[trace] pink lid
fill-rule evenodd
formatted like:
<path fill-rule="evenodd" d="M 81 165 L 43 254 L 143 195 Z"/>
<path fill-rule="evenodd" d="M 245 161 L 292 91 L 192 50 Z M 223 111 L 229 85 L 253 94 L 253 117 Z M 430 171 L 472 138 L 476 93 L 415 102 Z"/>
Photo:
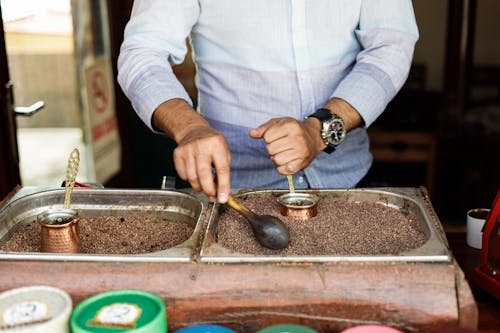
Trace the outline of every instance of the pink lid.
<path fill-rule="evenodd" d="M 347 329 L 341 332 L 342 333 L 402 333 L 401 331 L 387 326 L 377 325 L 360 325 L 362 326 L 358 326 Z"/>

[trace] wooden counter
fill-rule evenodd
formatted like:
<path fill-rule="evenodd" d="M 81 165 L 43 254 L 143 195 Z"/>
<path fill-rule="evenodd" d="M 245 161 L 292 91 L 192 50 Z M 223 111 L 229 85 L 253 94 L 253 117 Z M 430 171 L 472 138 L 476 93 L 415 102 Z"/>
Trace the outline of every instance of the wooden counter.
<path fill-rule="evenodd" d="M 2 290 L 31 285 L 51 285 L 67 291 L 72 297 L 75 304 L 94 294 L 114 289 L 130 288 L 146 290 L 160 296 L 166 304 L 169 332 L 182 327 L 202 323 L 214 323 L 230 327 L 239 332 L 254 332 L 268 325 L 287 322 L 305 325 L 322 332 L 337 332 L 348 327 L 366 323 L 380 323 L 399 328 L 407 332 L 426 332 L 439 327 L 455 326 L 477 328 L 477 308 L 463 274 L 457 264 L 403 263 L 332 263 L 280 265 L 272 264 L 211 264 L 189 263 L 112 263 L 4 261 L 0 266 L 0 286 Z"/>
<path fill-rule="evenodd" d="M 325 333 L 338 332 L 346 328 L 362 324 L 384 324 L 409 332 L 428 332 L 436 328 L 451 327 L 477 328 L 478 309 L 465 275 L 456 260 L 449 262 L 359 262 L 269 263 L 203 263 L 194 261 L 181 263 L 165 262 L 60 261 L 15 259 L 6 259 L 0 261 L 0 291 L 31 285 L 50 285 L 64 290 L 70 294 L 75 306 L 84 299 L 95 294 L 115 289 L 139 289 L 151 292 L 162 298 L 166 306 L 169 331 L 196 324 L 220 324 L 243 333 L 253 333 L 262 328 L 273 324 L 284 323 L 301 324 Z M 444 233 L 439 224 L 437 231 L 444 240 Z"/>

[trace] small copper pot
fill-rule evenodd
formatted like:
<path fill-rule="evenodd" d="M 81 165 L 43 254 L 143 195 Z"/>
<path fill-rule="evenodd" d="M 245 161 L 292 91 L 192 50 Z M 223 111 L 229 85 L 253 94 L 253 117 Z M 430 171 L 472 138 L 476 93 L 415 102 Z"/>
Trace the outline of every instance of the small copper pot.
<path fill-rule="evenodd" d="M 317 204 L 319 199 L 316 195 L 305 193 L 293 192 L 295 193 L 286 193 L 277 198 L 280 205 L 280 211 L 281 215 L 289 217 L 294 219 L 301 220 L 308 220 L 317 215 Z"/>
<path fill-rule="evenodd" d="M 43 212 L 37 216 L 37 220 L 41 225 L 41 252 L 62 253 L 80 253 L 80 243 L 78 219 L 74 210 L 60 208 L 62 209 L 50 209 Z"/>

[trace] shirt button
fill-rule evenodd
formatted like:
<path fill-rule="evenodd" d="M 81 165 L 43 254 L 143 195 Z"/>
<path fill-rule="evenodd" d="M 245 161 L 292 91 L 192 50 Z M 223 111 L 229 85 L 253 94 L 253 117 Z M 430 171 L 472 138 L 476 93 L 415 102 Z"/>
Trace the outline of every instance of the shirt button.
<path fill-rule="evenodd" d="M 298 179 L 298 183 L 302 184 L 303 182 L 304 184 L 304 177 L 302 176 L 301 175 Z"/>

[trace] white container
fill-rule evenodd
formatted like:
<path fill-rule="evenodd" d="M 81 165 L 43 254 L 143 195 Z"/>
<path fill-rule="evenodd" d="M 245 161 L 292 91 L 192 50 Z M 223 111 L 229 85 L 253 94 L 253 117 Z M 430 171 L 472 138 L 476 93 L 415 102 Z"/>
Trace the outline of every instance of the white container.
<path fill-rule="evenodd" d="M 482 249 L 482 230 L 485 222 L 490 210 L 485 208 L 475 208 L 477 209 L 472 209 L 467 212 L 466 227 L 467 231 L 466 236 L 466 243 L 471 247 L 478 249 Z"/>
<path fill-rule="evenodd" d="M 72 301 L 69 295 L 62 290 L 54 287 L 46 286 L 29 286 L 6 291 L 0 294 L 0 332 L 5 333 L 69 333 L 69 318 L 72 311 Z"/>

